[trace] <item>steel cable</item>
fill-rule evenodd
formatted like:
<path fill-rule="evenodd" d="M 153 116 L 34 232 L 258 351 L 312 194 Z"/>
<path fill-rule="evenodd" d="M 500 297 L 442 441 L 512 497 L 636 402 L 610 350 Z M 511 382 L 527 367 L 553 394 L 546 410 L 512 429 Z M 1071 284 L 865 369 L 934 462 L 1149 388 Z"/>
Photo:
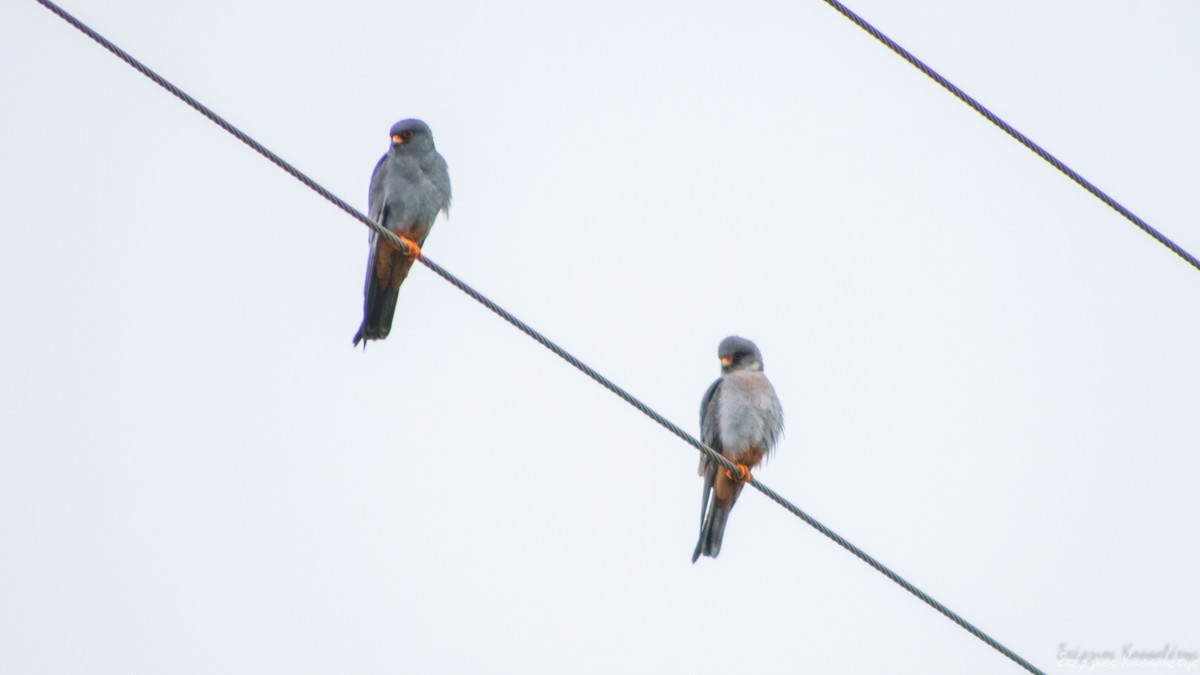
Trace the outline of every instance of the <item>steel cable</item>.
<path fill-rule="evenodd" d="M 1009 124 L 854 12 L 837 0 L 823 0 L 829 5 L 951 93 L 1009 135 L 1057 169 L 1194 267 L 1200 270 L 1200 261 L 1180 246 L 1153 227 L 1029 138 Z"/>

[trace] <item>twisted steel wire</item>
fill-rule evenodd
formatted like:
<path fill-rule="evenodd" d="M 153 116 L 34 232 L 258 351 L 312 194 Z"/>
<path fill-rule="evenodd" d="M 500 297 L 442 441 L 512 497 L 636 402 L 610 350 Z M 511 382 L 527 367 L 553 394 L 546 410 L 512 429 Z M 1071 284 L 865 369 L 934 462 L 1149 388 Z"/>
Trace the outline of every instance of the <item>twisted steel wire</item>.
<path fill-rule="evenodd" d="M 393 233 L 375 222 L 273 152 L 243 132 L 206 106 L 161 76 L 72 15 L 48 0 L 35 0 L 40 4 L 92 39 L 133 68 L 162 87 L 221 128 L 235 137 L 324 198 L 380 235 L 407 251 L 409 247 Z"/>
<path fill-rule="evenodd" d="M 625 390 L 483 295 L 431 261 L 425 261 L 431 270 L 555 354 L 705 455 L 731 472 L 740 472 L 735 464 L 670 421 Z M 1046 675 L 1041 670 L 926 593 L 755 478 L 751 477 L 749 482 L 753 487 L 922 601 L 976 637 L 1025 669 L 1037 675 Z"/>
<path fill-rule="evenodd" d="M 1056 157 L 1002 119 L 940 74 L 847 7 L 837 0 L 824 0 L 827 4 L 868 33 L 952 94 L 1051 165 L 1194 267 L 1200 271 L 1200 261 L 1180 246 L 1068 166 Z"/>
<path fill-rule="evenodd" d="M 326 199 L 382 236 L 401 246 L 406 246 L 399 238 L 345 202 L 274 153 L 256 141 L 64 10 L 48 0 L 35 0 L 79 30 L 135 69 L 155 82 Z M 423 255 L 419 260 L 432 271 L 650 418 L 731 472 L 740 471 L 735 464 L 703 443 L 509 312 L 428 258 Z M 750 478 L 749 483 L 762 493 L 979 639 L 1030 672 L 1040 675 L 1045 674 L 1015 653 L 802 510 L 755 478 Z"/>

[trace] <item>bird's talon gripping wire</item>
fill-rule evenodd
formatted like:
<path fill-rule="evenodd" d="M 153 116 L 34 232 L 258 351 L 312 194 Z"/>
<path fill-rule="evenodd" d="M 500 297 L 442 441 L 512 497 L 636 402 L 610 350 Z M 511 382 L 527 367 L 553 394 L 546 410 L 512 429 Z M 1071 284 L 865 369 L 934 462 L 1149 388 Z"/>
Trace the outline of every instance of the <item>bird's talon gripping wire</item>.
<path fill-rule="evenodd" d="M 752 480 L 752 475 L 748 467 L 742 464 L 736 464 L 739 474 L 736 478 L 730 470 L 726 470 L 726 474 L 728 478 L 742 482 L 747 482 Z"/>
<path fill-rule="evenodd" d="M 413 240 L 403 236 L 399 236 L 399 239 L 405 244 L 406 248 L 404 255 L 411 260 L 417 260 L 421 258 L 421 250 L 418 244 Z"/>

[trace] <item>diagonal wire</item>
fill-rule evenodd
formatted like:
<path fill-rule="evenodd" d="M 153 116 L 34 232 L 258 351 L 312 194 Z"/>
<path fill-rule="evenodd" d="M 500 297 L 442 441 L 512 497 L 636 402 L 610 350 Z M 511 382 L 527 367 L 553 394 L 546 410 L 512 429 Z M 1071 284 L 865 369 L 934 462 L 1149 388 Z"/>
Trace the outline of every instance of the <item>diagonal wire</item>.
<path fill-rule="evenodd" d="M 217 125 L 247 145 L 308 187 L 392 243 L 401 247 L 407 252 L 408 246 L 396 235 L 372 220 L 273 152 L 234 126 L 209 108 L 186 93 L 54 3 L 48 1 L 36 0 L 40 4 L 79 30 L 126 63 L 165 89 Z"/>
<path fill-rule="evenodd" d="M 158 84 L 316 192 L 379 234 L 403 246 L 397 237 L 333 194 L 277 155 L 244 133 L 67 12 L 48 0 L 35 0 L 137 70 Z M 419 260 L 441 277 L 650 418 L 711 459 L 730 471 L 739 471 L 736 465 L 670 421 L 625 390 L 428 258 L 423 255 Z M 748 482 L 765 495 L 948 618 L 1031 673 L 1045 675 L 1042 671 L 927 594 L 756 479 L 752 478 Z"/>
<path fill-rule="evenodd" d="M 951 93 L 956 97 L 1099 199 L 1194 267 L 1200 270 L 1200 261 L 1188 252 L 1046 150 L 1002 119 L 954 84 L 837 0 L 823 0 L 829 5 Z"/>
<path fill-rule="evenodd" d="M 519 319 L 433 262 L 421 258 L 430 269 L 536 341 L 569 363 L 678 437 L 730 471 L 739 472 L 735 464 L 668 420 L 663 416 Z M 751 476 L 749 483 L 767 497 L 787 510 L 976 637 L 1031 673 L 1045 675 L 1041 670 L 926 593 L 764 484 Z"/>

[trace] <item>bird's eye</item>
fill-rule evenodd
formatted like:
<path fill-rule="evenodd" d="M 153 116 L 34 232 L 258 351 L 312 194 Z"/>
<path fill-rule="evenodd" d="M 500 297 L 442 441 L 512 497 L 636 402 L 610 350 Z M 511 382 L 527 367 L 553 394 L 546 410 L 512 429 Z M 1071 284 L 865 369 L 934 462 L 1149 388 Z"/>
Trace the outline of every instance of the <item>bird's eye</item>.
<path fill-rule="evenodd" d="M 409 139 L 413 136 L 415 132 L 411 130 L 405 130 L 400 133 L 401 138 L 405 140 Z"/>

